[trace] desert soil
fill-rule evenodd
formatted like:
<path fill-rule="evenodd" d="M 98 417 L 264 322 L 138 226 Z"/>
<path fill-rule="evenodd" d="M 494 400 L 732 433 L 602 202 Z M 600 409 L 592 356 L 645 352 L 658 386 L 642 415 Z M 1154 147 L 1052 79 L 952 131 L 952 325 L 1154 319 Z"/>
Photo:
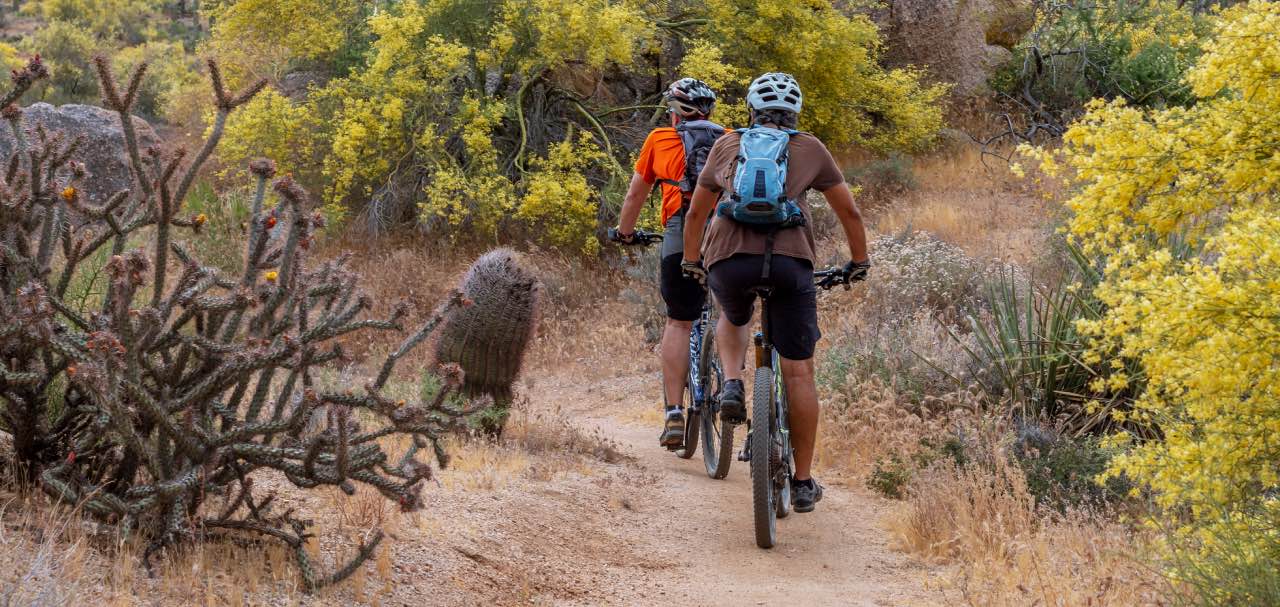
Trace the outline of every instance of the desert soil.
<path fill-rule="evenodd" d="M 728 478 L 718 481 L 706 476 L 700 456 L 684 461 L 656 446 L 656 415 L 643 415 L 647 403 L 655 403 L 657 374 L 640 374 L 583 383 L 580 374 L 568 374 L 529 385 L 530 409 L 566 416 L 583 428 L 613 442 L 626 458 L 614 464 L 597 461 L 557 475 L 554 482 L 539 482 L 524 475 L 486 491 L 434 491 L 426 515 L 439 523 L 420 525 L 399 539 L 392 562 L 397 564 L 389 604 L 460 604 L 633 605 L 763 605 L 767 604 L 840 605 L 934 605 L 948 602 L 938 589 L 940 574 L 892 550 L 882 521 L 891 505 L 858 487 L 828 482 L 826 495 L 816 511 L 779 520 L 780 545 L 768 551 L 755 547 L 751 529 L 750 490 L 745 462 L 735 462 Z M 403 577 L 403 563 L 421 563 L 410 580 Z"/>

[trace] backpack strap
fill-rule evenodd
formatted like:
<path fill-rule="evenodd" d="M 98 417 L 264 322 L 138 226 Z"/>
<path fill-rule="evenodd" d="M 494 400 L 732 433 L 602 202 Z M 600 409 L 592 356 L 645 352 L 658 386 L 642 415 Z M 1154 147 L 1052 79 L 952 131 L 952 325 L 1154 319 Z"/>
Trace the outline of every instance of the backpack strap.
<path fill-rule="evenodd" d="M 774 246 L 777 228 L 767 232 L 765 243 L 765 249 L 763 261 L 763 266 L 761 276 L 762 281 L 768 281 L 770 277 Z"/>

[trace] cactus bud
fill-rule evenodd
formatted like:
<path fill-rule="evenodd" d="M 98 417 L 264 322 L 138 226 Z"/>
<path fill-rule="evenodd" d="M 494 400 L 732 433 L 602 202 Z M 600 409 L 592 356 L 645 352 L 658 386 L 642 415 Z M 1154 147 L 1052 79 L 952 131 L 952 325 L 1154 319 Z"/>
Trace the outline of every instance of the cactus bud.
<path fill-rule="evenodd" d="M 263 179 L 271 179 L 276 173 L 276 165 L 274 161 L 267 158 L 255 158 L 249 162 L 249 169 L 251 173 Z"/>
<path fill-rule="evenodd" d="M 273 215 L 266 218 L 265 224 L 266 229 L 270 230 L 276 226 L 277 222 L 277 218 Z"/>

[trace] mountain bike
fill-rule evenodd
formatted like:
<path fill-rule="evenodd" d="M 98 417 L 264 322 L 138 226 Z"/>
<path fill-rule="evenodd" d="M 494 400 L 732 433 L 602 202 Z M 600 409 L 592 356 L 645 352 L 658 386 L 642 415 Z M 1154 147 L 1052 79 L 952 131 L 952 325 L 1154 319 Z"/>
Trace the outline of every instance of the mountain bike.
<path fill-rule="evenodd" d="M 741 459 L 750 463 L 756 544 L 762 548 L 772 548 L 776 543 L 776 519 L 786 517 L 791 511 L 791 480 L 794 468 L 794 453 L 790 441 L 787 396 L 779 356 L 773 347 L 768 319 L 771 290 L 767 287 L 757 287 L 752 289 L 761 301 L 761 330 L 754 335 L 756 368 L 754 377 L 751 414 L 748 423 L 748 433 Z M 829 269 L 814 272 L 815 285 L 826 291 L 840 284 L 849 289 L 850 276 L 843 269 Z"/>
<path fill-rule="evenodd" d="M 684 445 L 672 451 L 683 460 L 695 456 L 700 436 L 703 444 L 703 463 L 709 477 L 720 480 L 727 476 L 733 457 L 733 445 L 734 425 L 723 421 L 720 416 L 719 396 L 724 382 L 723 371 L 714 342 L 716 318 L 716 310 L 710 293 L 708 293 L 699 318 L 693 323 L 689 345 L 689 372 L 685 391 L 686 405 Z M 664 235 L 637 230 L 630 245 L 647 246 L 662 241 Z M 615 229 L 609 229 L 609 239 L 624 244 Z"/>

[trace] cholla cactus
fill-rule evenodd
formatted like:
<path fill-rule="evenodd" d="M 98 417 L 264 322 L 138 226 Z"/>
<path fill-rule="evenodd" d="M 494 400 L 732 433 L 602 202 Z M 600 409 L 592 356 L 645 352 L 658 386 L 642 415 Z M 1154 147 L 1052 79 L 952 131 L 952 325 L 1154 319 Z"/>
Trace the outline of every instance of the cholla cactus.
<path fill-rule="evenodd" d="M 490 251 L 475 261 L 463 279 L 462 292 L 472 305 L 455 310 L 448 316 L 437 346 L 437 361 L 460 365 L 464 373 L 463 392 L 469 396 L 491 396 L 494 402 L 479 418 L 483 430 L 495 435 L 501 433 L 513 395 L 513 385 L 519 373 L 526 349 L 535 332 L 540 295 L 540 284 L 535 275 L 526 268 L 513 250 L 503 248 Z"/>
<path fill-rule="evenodd" d="M 258 185 L 241 272 L 232 276 L 202 264 L 176 237 L 186 230 L 200 230 L 206 218 L 183 213 L 183 203 L 199 169 L 215 148 L 228 115 L 263 87 L 261 82 L 234 96 L 224 89 L 216 63 L 209 62 L 217 113 L 209 138 L 184 168 L 184 151 L 139 150 L 129 114 L 146 67 L 136 70 L 122 94 L 105 59 L 95 60 L 105 104 L 119 114 L 136 189 L 118 192 L 100 206 L 89 205 L 79 193 L 87 172 L 73 161 L 79 142 L 49 135 L 37 124 L 30 142 L 15 101 L 46 72 L 37 58 L 13 76 L 14 89 L 0 101 L 19 146 L 0 174 L 0 425 L 13 436 L 19 468 L 47 493 L 152 539 L 150 552 L 186 538 L 222 534 L 255 534 L 284 541 L 293 548 L 307 589 L 342 580 L 371 555 L 383 535 L 376 530 L 346 566 L 326 575 L 315 572 L 305 550 L 307 524 L 289 511 L 274 511 L 271 497 L 253 486 L 254 470 L 275 469 L 300 488 L 334 485 L 351 495 L 357 482 L 370 485 L 408 511 L 421 507 L 420 486 L 432 469 L 415 457 L 422 449 L 444 464 L 438 438 L 469 412 L 446 409 L 446 395 L 461 383 L 461 373 L 450 369 L 442 390 L 424 403 L 393 402 L 380 393 L 399 359 L 424 340 L 463 297 L 458 291 L 448 295 L 432 317 L 389 356 L 376 378 L 358 391 L 327 392 L 316 385 L 315 370 L 343 356 L 335 338 L 360 330 L 401 330 L 407 308 L 400 306 L 386 319 L 361 318 L 372 304 L 343 259 L 308 265 L 308 245 L 322 218 L 311 209 L 307 194 L 288 175 L 273 181 L 282 204 L 266 212 L 262 203 L 275 166 L 264 159 L 250 165 Z M 105 270 L 110 282 L 99 307 L 83 312 L 66 297 L 68 288 L 103 249 L 111 251 Z M 391 462 L 378 440 L 396 434 L 411 437 L 409 453 Z M 326 430 L 305 431 L 313 417 L 328 417 Z M 280 221 L 284 237 L 273 243 L 267 231 Z"/>

